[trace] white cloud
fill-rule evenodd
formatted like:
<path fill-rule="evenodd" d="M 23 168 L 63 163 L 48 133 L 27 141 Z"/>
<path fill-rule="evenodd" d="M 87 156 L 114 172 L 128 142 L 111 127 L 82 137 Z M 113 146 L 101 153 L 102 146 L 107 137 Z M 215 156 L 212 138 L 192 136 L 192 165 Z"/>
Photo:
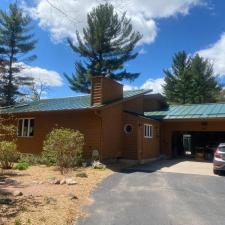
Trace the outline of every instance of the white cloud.
<path fill-rule="evenodd" d="M 56 71 L 48 70 L 38 67 L 34 67 L 24 64 L 22 64 L 23 69 L 20 73 L 19 75 L 21 76 L 28 77 L 33 77 L 35 82 L 38 83 L 40 82 L 45 85 L 49 87 L 58 87 L 63 85 L 63 82 L 61 76 Z"/>
<path fill-rule="evenodd" d="M 144 48 L 141 48 L 139 52 L 140 55 L 144 55 L 148 53 L 147 52 Z"/>
<path fill-rule="evenodd" d="M 162 95 L 163 89 L 162 85 L 164 85 L 164 83 L 165 83 L 163 78 L 158 78 L 156 79 L 149 79 L 143 83 L 140 87 L 136 86 L 130 85 L 125 84 L 123 88 L 125 89 L 123 90 L 127 90 L 144 89 L 151 89 L 153 90 L 152 93 L 161 93 Z"/>
<path fill-rule="evenodd" d="M 140 87 L 143 89 L 152 89 L 153 91 L 153 93 L 161 93 L 163 92 L 163 88 L 162 86 L 164 83 L 164 79 L 162 78 L 159 78 L 155 79 L 149 79 Z"/>
<path fill-rule="evenodd" d="M 123 86 L 123 90 L 126 91 L 138 89 L 138 87 L 136 86 L 126 84 L 124 85 Z"/>
<path fill-rule="evenodd" d="M 104 0 L 68 0 L 64 1 L 60 0 L 35 0 L 34 2 L 35 6 L 31 8 L 26 6 L 25 1 L 22 0 L 25 8 L 29 11 L 33 18 L 37 19 L 41 28 L 49 30 L 54 41 L 60 41 L 68 37 L 69 37 L 76 41 L 75 30 L 81 31 L 86 23 L 86 14 L 97 4 L 105 2 Z M 169 0 L 171 1 L 159 0 L 111 0 L 111 2 L 119 13 L 125 11 L 127 12 L 127 16 L 131 18 L 134 28 L 143 34 L 143 38 L 141 43 L 150 43 L 154 41 L 157 35 L 157 27 L 155 19 L 160 18 L 164 18 L 179 15 L 187 15 L 190 9 L 195 6 L 202 4 L 203 0 Z"/>
<path fill-rule="evenodd" d="M 208 59 L 213 63 L 214 67 L 214 71 L 216 75 L 224 76 L 225 74 L 225 33 L 223 33 L 218 41 L 207 48 L 199 51 L 197 53 L 201 56 Z"/>

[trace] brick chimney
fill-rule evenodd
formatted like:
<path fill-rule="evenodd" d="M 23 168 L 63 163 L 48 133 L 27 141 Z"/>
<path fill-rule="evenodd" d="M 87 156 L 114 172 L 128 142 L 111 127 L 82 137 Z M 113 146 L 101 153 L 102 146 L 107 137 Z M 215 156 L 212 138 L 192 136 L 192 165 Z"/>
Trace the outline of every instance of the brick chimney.
<path fill-rule="evenodd" d="M 91 105 L 100 105 L 112 102 L 116 100 L 119 100 L 123 98 L 123 85 L 107 77 L 99 76 L 100 77 L 96 77 L 92 78 L 91 97 Z"/>

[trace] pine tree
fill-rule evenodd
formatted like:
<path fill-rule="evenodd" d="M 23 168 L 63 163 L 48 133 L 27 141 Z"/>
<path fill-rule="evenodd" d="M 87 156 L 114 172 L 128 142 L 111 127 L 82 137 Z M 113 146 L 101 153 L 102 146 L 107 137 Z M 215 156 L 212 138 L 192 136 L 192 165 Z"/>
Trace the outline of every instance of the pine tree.
<path fill-rule="evenodd" d="M 21 9 L 16 4 L 10 4 L 9 8 L 9 12 L 5 12 L 0 9 L 0 56 L 4 63 L 4 69 L 1 78 L 1 91 L 0 95 L 3 97 L 4 105 L 10 105 L 14 104 L 17 96 L 21 94 L 19 91 L 19 87 L 22 85 L 29 85 L 33 80 L 29 77 L 24 77 L 17 75 L 23 68 L 23 64 L 20 62 L 25 62 L 33 60 L 36 56 L 34 55 L 24 58 L 26 54 L 33 50 L 35 46 L 36 42 L 34 39 L 34 35 L 30 33 L 30 28 L 29 26 L 31 21 L 30 17 L 24 15 Z"/>
<path fill-rule="evenodd" d="M 214 75 L 213 70 L 213 65 L 208 61 L 198 55 L 198 54 L 193 57 L 188 57 L 185 52 L 179 52 L 173 57 L 172 70 L 164 70 L 165 76 L 164 95 L 165 95 L 169 103 L 181 104 L 192 103 L 201 103 L 214 102 L 218 100 L 220 95 L 221 87 L 217 81 Z"/>
<path fill-rule="evenodd" d="M 2 52 L 3 54 L 3 49 L 0 48 L 0 106 L 4 104 L 3 88 L 4 84 L 3 81 L 3 77 L 6 72 L 6 66 L 5 62 L 1 56 Z"/>
<path fill-rule="evenodd" d="M 218 98 L 220 94 L 221 88 L 216 79 L 213 72 L 213 65 L 207 60 L 201 57 L 197 54 L 192 58 L 191 65 L 191 72 L 193 81 L 192 94 L 192 102 L 195 103 L 202 103 L 213 102 L 217 101 Z"/>
<path fill-rule="evenodd" d="M 173 58 L 172 67 L 171 69 L 164 70 L 165 76 L 164 94 L 166 97 L 168 102 L 171 103 L 177 103 L 182 104 L 189 103 L 190 101 L 191 90 L 192 80 L 192 76 L 190 72 L 191 64 L 191 60 L 183 50 L 182 52 L 178 52 Z"/>
<path fill-rule="evenodd" d="M 142 36 L 139 32 L 134 31 L 130 20 L 126 18 L 125 12 L 121 17 L 115 12 L 114 8 L 111 4 L 105 3 L 107 4 L 101 4 L 90 12 L 87 16 L 87 27 L 83 29 L 83 33 L 81 34 L 77 31 L 77 37 L 78 45 L 75 45 L 72 40 L 68 40 L 70 46 L 74 52 L 79 54 L 85 60 L 76 62 L 75 67 L 76 73 L 71 76 L 65 75 L 69 83 L 72 90 L 88 93 L 90 92 L 90 78 L 93 76 L 104 76 L 109 75 L 113 79 L 120 81 L 124 79 L 131 80 L 131 81 L 135 79 L 139 76 L 139 73 L 128 73 L 124 67 L 124 64 L 128 61 L 136 58 L 138 54 L 133 52 L 133 50 Z"/>

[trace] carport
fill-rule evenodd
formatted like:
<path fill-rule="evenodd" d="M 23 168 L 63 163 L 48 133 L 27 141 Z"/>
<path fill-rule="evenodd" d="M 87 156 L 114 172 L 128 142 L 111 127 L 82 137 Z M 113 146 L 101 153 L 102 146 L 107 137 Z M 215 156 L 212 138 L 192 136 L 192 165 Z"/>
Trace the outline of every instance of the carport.
<path fill-rule="evenodd" d="M 174 131 L 172 135 L 172 156 L 176 158 L 177 157 L 186 157 L 202 159 L 210 161 L 212 161 L 214 152 L 219 143 L 224 142 L 225 142 L 225 132 L 202 131 L 201 131 Z"/>
<path fill-rule="evenodd" d="M 225 103 L 211 103 L 209 104 L 199 104 L 177 105 L 173 105 L 162 111 L 152 112 L 146 112 L 145 115 L 150 117 L 161 121 L 161 131 L 160 140 L 161 146 L 161 154 L 165 154 L 174 157 L 190 157 L 200 159 L 211 160 L 215 149 L 218 144 L 225 141 Z"/>

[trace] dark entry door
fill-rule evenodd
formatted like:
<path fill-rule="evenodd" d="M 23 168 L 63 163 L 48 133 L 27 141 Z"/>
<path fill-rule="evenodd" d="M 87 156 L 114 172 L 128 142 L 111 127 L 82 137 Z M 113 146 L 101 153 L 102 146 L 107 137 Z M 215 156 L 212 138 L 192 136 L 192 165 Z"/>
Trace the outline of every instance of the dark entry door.
<path fill-rule="evenodd" d="M 183 134 L 183 145 L 184 155 L 187 156 L 191 156 L 192 154 L 192 135 L 190 134 Z"/>
<path fill-rule="evenodd" d="M 182 137 L 182 133 L 178 131 L 174 132 L 173 131 L 172 140 L 172 157 L 176 157 L 175 158 L 184 156 L 183 142 Z"/>

